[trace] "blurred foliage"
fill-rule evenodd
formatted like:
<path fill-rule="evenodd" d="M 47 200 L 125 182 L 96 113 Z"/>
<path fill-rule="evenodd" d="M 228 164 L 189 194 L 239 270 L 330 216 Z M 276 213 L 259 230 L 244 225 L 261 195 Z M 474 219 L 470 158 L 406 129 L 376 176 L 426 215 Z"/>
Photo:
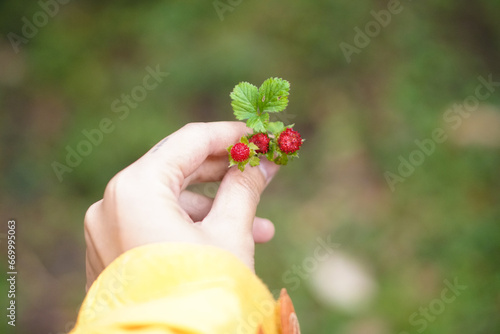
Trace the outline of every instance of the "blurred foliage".
<path fill-rule="evenodd" d="M 370 306 L 352 314 L 317 301 L 307 280 L 302 281 L 299 289 L 291 291 L 304 333 L 417 333 L 407 318 L 441 294 L 444 280 L 457 278 L 469 288 L 426 328 L 426 333 L 491 333 L 500 332 L 500 272 L 497 259 L 500 254 L 500 146 L 498 140 L 500 123 L 480 121 L 485 114 L 498 122 L 500 95 L 497 90 L 454 130 L 442 118 L 448 108 L 474 94 L 478 76 L 500 80 L 500 1 L 464 1 L 402 2 L 403 10 L 348 63 L 339 46 L 342 41 L 354 45 L 355 27 L 362 29 L 373 19 L 371 12 L 387 9 L 387 1 L 242 1 L 220 20 L 212 2 L 151 1 L 146 3 L 89 1 L 66 3 L 16 54 L 6 35 L 11 32 L 21 35 L 23 21 L 41 10 L 40 3 L 0 2 L 0 45 L 1 207 L 2 221 L 15 217 L 18 221 L 18 333 L 62 333 L 71 328 L 84 293 L 84 243 L 81 223 L 87 206 L 100 199 L 107 181 L 161 139 L 190 121 L 232 120 L 229 92 L 238 81 L 261 82 L 269 76 L 283 77 L 292 83 L 288 117 L 307 140 L 298 160 L 284 168 L 262 198 L 259 214 L 275 221 L 277 233 L 271 244 L 257 246 L 256 271 L 273 290 L 285 286 L 282 273 L 312 254 L 317 236 L 331 235 L 342 250 L 366 264 L 379 289 Z M 429 138 L 436 127 L 446 129 L 448 138 L 392 192 L 383 174 L 387 171 L 397 173 L 400 155 L 407 159 L 417 147 L 414 141 Z M 103 118 L 111 119 L 115 128 L 59 183 L 51 164 L 65 161 L 68 147 L 75 149 L 84 138 L 82 131 L 96 129 Z M 110 105 L 142 82 L 147 67 L 157 67 L 170 74 L 122 120 Z"/>

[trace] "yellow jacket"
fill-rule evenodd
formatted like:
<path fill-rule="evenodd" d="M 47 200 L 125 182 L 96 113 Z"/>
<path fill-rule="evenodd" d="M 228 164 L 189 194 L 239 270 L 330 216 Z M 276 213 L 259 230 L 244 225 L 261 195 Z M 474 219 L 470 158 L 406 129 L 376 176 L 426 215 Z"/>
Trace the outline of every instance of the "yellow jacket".
<path fill-rule="evenodd" d="M 228 334 L 245 333 L 279 334 L 300 333 L 298 322 L 290 298 L 283 288 L 279 300 L 275 301 L 271 293 L 261 280 L 245 265 L 229 252 L 212 246 L 189 244 L 163 243 L 143 246 L 131 250 L 123 254 L 107 267 L 90 288 L 80 310 L 76 324 L 71 334 L 95 334 L 99 333 L 114 334 L 122 333 L 153 334 L 179 333 L 188 334 L 200 333 Z"/>

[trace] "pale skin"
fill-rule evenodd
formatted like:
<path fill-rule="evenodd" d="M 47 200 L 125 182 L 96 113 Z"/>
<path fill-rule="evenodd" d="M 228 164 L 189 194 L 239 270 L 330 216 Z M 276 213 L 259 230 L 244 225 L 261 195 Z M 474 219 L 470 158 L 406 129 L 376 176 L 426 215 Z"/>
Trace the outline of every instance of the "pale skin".
<path fill-rule="evenodd" d="M 86 260 L 88 289 L 101 272 L 118 256 L 130 249 L 147 244 L 162 242 L 178 242 L 210 245 L 224 249 L 232 253 L 253 270 L 255 242 L 262 243 L 271 240 L 274 234 L 274 226 L 271 221 L 255 216 L 261 193 L 278 170 L 278 166 L 262 158 L 260 167 L 247 167 L 243 173 L 234 166 L 228 169 L 227 147 L 239 141 L 242 136 L 251 132 L 242 122 L 215 122 L 211 123 L 191 123 L 170 135 L 155 146 L 138 160 L 120 172 L 108 183 L 102 199 L 91 206 L 85 216 L 85 238 L 87 246 Z M 187 185 L 214 181 L 222 181 L 214 199 L 186 190 Z"/>

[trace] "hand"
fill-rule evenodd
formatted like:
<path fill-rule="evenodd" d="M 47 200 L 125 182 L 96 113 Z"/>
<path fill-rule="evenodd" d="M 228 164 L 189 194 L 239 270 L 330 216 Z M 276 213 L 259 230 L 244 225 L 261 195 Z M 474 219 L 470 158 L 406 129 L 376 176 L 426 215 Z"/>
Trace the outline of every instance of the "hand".
<path fill-rule="evenodd" d="M 211 245 L 228 250 L 254 270 L 254 242 L 267 242 L 274 236 L 274 226 L 269 220 L 255 217 L 256 209 L 262 192 L 279 167 L 263 158 L 259 167 L 248 167 L 241 173 L 236 167 L 228 168 L 227 147 L 236 142 L 250 130 L 241 122 L 217 122 L 212 123 L 191 123 L 164 139 L 138 160 L 117 174 L 107 185 L 103 198 L 88 209 L 85 218 L 85 238 L 87 246 L 87 290 L 103 269 L 124 252 L 138 246 L 159 242 L 184 242 Z M 187 185 L 222 180 L 214 200 L 187 190 Z"/>

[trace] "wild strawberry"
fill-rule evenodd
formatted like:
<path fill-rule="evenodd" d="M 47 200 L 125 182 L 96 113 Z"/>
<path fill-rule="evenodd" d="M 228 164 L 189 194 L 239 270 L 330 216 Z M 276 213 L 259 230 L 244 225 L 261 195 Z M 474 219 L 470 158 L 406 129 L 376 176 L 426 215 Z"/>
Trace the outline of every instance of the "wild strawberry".
<path fill-rule="evenodd" d="M 286 128 L 279 136 L 278 141 L 278 145 L 281 150 L 282 151 L 287 154 L 295 153 L 299 149 L 302 144 L 302 139 L 300 133 L 290 128 Z"/>
<path fill-rule="evenodd" d="M 266 154 L 269 150 L 269 145 L 270 139 L 268 135 L 264 133 L 257 133 L 252 136 L 249 140 L 250 143 L 253 143 L 258 146 L 259 150 L 256 150 L 256 153 L 261 153 Z"/>
<path fill-rule="evenodd" d="M 230 149 L 230 154 L 233 160 L 237 162 L 242 162 L 248 159 L 250 155 L 250 149 L 247 144 L 241 143 L 237 143 Z"/>

